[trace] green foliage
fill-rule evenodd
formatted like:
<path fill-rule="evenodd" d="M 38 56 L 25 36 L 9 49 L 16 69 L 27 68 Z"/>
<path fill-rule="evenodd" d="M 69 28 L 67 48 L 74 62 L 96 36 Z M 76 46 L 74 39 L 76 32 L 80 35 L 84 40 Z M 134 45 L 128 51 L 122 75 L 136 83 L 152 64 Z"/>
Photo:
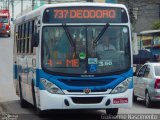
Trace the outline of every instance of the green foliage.
<path fill-rule="evenodd" d="M 160 29 L 160 20 L 157 21 L 152 24 L 152 29 Z"/>

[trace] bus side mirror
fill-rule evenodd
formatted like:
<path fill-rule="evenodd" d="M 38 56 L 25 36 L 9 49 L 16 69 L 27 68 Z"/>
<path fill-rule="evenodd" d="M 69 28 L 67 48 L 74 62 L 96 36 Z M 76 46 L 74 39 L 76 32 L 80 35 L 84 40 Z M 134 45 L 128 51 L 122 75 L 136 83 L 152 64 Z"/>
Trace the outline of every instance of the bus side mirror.
<path fill-rule="evenodd" d="M 39 33 L 34 33 L 32 36 L 31 42 L 31 46 L 34 47 L 38 47 L 39 43 Z"/>

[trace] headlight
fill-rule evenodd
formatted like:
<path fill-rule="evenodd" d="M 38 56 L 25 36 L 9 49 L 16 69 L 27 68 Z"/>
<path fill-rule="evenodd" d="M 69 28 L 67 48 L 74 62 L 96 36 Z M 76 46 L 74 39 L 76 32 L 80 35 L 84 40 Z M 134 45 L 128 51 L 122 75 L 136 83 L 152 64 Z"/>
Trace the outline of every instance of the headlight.
<path fill-rule="evenodd" d="M 64 94 L 61 89 L 54 84 L 45 79 L 41 79 L 41 82 L 44 86 L 47 91 L 53 94 Z"/>
<path fill-rule="evenodd" d="M 128 88 L 130 83 L 131 83 L 132 79 L 130 76 L 129 78 L 128 78 L 116 86 L 111 92 L 111 94 L 121 93 L 125 92 Z"/>

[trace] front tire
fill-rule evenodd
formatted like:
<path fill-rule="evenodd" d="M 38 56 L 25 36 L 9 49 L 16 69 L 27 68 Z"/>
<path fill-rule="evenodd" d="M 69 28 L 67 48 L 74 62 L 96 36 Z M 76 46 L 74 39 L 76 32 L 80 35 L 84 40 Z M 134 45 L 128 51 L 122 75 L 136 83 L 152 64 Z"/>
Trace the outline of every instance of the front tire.
<path fill-rule="evenodd" d="M 135 96 L 134 92 L 133 95 L 133 101 L 136 102 L 137 102 L 137 96 Z"/>
<path fill-rule="evenodd" d="M 108 115 L 117 116 L 118 114 L 118 108 L 109 108 L 111 109 L 106 109 L 106 114 Z"/>
<path fill-rule="evenodd" d="M 32 89 L 32 93 L 33 103 L 33 107 L 36 108 L 37 108 L 36 99 L 35 91 L 34 86 L 33 80 L 32 82 L 32 87 L 31 85 Z"/>
<path fill-rule="evenodd" d="M 41 110 L 38 108 L 36 108 L 36 112 L 38 116 L 42 118 L 45 117 L 46 113 L 47 114 L 45 110 Z"/>
<path fill-rule="evenodd" d="M 36 114 L 40 117 L 44 117 L 45 115 L 45 111 L 44 110 L 40 110 L 37 106 L 36 97 L 35 93 L 34 84 L 32 80 L 32 92 L 33 102 L 33 106 L 36 110 Z"/>
<path fill-rule="evenodd" d="M 151 106 L 152 108 L 152 100 L 151 102 L 149 94 L 150 93 L 146 92 L 145 97 L 145 103 L 146 107 L 150 108 Z"/>

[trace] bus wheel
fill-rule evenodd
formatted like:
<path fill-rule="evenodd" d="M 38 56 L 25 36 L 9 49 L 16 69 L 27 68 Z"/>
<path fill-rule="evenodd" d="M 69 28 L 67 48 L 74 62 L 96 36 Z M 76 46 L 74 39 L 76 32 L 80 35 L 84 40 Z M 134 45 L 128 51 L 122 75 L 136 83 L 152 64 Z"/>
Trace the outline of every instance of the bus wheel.
<path fill-rule="evenodd" d="M 135 96 L 134 92 L 133 95 L 133 101 L 136 102 L 137 100 L 137 96 Z"/>
<path fill-rule="evenodd" d="M 108 108 L 110 109 L 106 109 L 106 114 L 108 115 L 117 116 L 118 112 L 118 108 Z"/>
<path fill-rule="evenodd" d="M 38 108 L 36 108 L 36 112 L 38 116 L 42 118 L 45 117 L 46 113 L 46 111 L 45 110 L 41 110 Z"/>
<path fill-rule="evenodd" d="M 24 108 L 28 107 L 28 102 L 23 99 L 22 90 L 21 83 L 19 79 L 19 85 L 20 97 L 20 104 L 22 108 Z"/>
<path fill-rule="evenodd" d="M 32 87 L 31 85 L 32 91 L 33 104 L 33 105 L 35 109 L 37 107 L 36 100 L 35 92 L 33 80 L 32 83 Z"/>

